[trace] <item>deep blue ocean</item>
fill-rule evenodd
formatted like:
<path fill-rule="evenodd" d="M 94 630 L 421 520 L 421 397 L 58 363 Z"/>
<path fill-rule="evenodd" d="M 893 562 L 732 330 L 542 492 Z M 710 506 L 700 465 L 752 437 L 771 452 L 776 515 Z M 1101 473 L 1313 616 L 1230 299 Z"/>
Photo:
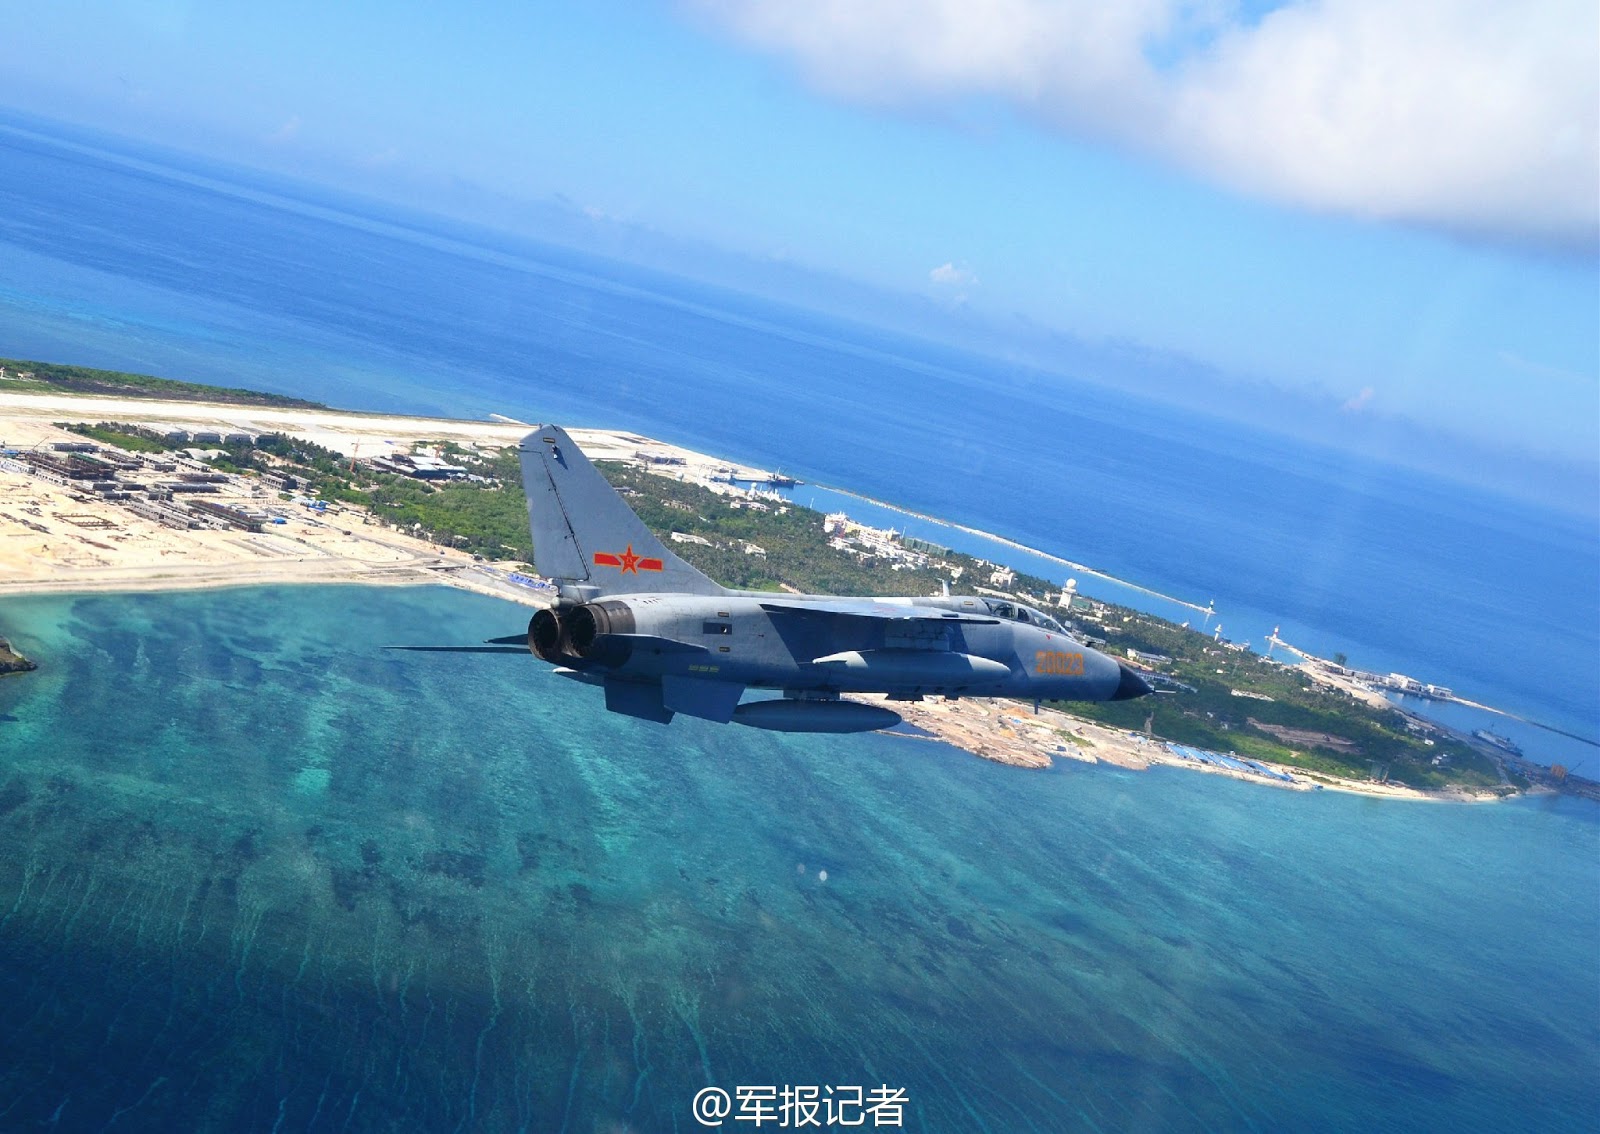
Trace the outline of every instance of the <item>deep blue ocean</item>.
<path fill-rule="evenodd" d="M 681 721 L 665 730 L 599 713 L 592 691 L 495 658 L 469 668 L 380 654 L 382 643 L 508 634 L 516 609 L 455 591 L 312 589 L 4 601 L 0 627 L 47 667 L 0 690 L 0 1128 L 694 1130 L 687 1101 L 704 1084 L 899 1084 L 915 1099 L 906 1125 L 926 1130 L 1592 1129 L 1600 1125 L 1600 826 L 1593 805 L 1543 799 L 1483 807 L 1413 806 L 1282 792 L 1179 772 L 1014 772 L 929 743 L 887 737 L 783 738 Z M 0 126 L 0 353 L 290 392 L 346 407 L 626 427 L 971 525 L 1216 609 L 1230 638 L 1267 632 L 1376 670 L 1397 669 L 1589 737 L 1600 737 L 1600 539 L 1596 521 L 1139 401 L 1110 391 L 565 251 L 464 229 L 145 152 L 102 152 Z M 1592 762 L 1595 748 L 1497 722 L 1537 757 Z"/>

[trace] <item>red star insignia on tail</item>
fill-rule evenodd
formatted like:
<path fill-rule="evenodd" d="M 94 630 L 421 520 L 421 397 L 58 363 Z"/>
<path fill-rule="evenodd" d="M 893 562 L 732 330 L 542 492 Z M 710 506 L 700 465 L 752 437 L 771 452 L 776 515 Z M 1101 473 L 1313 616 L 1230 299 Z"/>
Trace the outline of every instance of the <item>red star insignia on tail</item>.
<path fill-rule="evenodd" d="M 664 561 L 660 558 L 642 557 L 634 553 L 630 542 L 625 553 L 621 555 L 607 552 L 598 552 L 593 555 L 593 562 L 598 566 L 616 567 L 623 573 L 632 573 L 637 574 L 641 571 L 659 572 L 664 570 Z"/>

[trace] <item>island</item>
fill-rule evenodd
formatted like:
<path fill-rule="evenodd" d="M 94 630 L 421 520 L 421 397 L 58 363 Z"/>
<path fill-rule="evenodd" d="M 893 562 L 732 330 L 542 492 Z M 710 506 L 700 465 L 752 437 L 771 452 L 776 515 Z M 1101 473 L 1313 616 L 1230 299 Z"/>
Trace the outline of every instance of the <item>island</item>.
<path fill-rule="evenodd" d="M 11 644 L 7 638 L 0 636 L 0 676 L 6 676 L 33 671 L 37 668 L 37 664 L 14 650 Z"/>
<path fill-rule="evenodd" d="M 0 592 L 149 589 L 291 582 L 445 583 L 536 606 L 550 602 L 551 589 L 535 573 L 515 446 L 530 426 L 506 419 L 481 422 L 348 412 L 274 395 L 19 360 L 0 360 Z M 875 595 L 940 594 L 945 587 L 1007 597 L 1049 610 L 1086 643 L 1125 659 L 1159 690 L 1132 703 L 1026 705 L 987 698 L 936 699 L 895 705 L 912 727 L 902 735 L 935 738 L 999 763 L 1038 768 L 1063 759 L 1136 768 L 1180 766 L 1297 790 L 1331 789 L 1416 798 L 1497 798 L 1531 789 L 1591 792 L 1589 780 L 1555 775 L 1500 746 L 1403 711 L 1343 666 L 1288 649 L 1265 656 L 1213 633 L 1079 594 L 1074 587 L 802 506 L 786 493 L 794 480 L 623 431 L 573 430 L 573 437 L 659 537 L 706 574 L 736 589 Z"/>

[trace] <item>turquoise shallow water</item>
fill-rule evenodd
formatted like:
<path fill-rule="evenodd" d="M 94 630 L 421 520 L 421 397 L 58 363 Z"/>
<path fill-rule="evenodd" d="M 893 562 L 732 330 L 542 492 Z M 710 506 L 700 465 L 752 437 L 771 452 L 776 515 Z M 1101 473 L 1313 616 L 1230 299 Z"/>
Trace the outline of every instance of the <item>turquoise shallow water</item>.
<path fill-rule="evenodd" d="M 1576 1130 L 1600 1127 L 1600 826 L 1593 806 L 1546 799 L 1491 806 L 1412 805 L 1287 792 L 1175 771 L 1014 771 L 926 742 L 885 737 L 791 738 L 682 720 L 665 729 L 603 714 L 597 691 L 558 680 L 531 659 L 385 654 L 384 643 L 470 640 L 517 629 L 523 611 L 447 589 L 309 588 L 6 601 L 0 626 L 46 668 L 0 685 L 0 1128 L 690 1131 L 689 1099 L 704 1084 L 894 1085 L 907 1091 L 906 1127 L 929 1130 Z"/>

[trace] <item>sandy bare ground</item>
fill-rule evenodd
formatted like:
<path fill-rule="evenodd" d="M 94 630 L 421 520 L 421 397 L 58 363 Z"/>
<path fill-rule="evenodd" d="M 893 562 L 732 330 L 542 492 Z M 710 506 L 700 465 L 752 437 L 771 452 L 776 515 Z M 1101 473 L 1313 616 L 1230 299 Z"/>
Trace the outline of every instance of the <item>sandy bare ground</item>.
<path fill-rule="evenodd" d="M 416 442 L 449 441 L 468 447 L 496 449 L 517 444 L 532 426 L 515 423 L 386 415 L 334 410 L 308 410 L 147 399 L 44 394 L 0 393 L 0 439 L 9 447 L 26 447 L 46 435 L 62 440 L 66 435 L 50 429 L 49 422 L 65 420 L 77 422 L 118 421 L 171 429 L 286 433 L 353 457 L 373 457 L 389 447 L 407 447 Z M 627 459 L 637 454 L 682 459 L 684 471 L 701 477 L 719 468 L 731 469 L 742 479 L 765 480 L 769 473 L 624 431 L 568 428 L 568 432 L 590 459 Z M 681 466 L 663 466 L 663 472 Z"/>
<path fill-rule="evenodd" d="M 175 530 L 136 516 L 117 505 L 21 474 L 0 471 L 0 594 L 122 592 L 287 584 L 452 585 L 535 607 L 547 601 L 542 593 L 512 583 L 507 568 L 476 562 L 469 556 L 372 523 L 359 509 L 340 507 L 316 514 L 289 509 L 285 524 L 271 524 L 263 532 Z M 218 496 L 219 500 L 245 504 L 253 502 Z"/>
<path fill-rule="evenodd" d="M 306 583 L 344 581 L 411 583 L 434 580 L 442 570 L 471 566 L 471 558 L 377 526 L 352 509 L 317 514 L 286 507 L 284 524 L 269 524 L 263 532 L 170 529 L 79 489 L 50 483 L 24 473 L 0 470 L 0 593 L 165 589 L 272 583 Z M 252 492 L 224 492 L 207 499 L 247 507 L 262 507 L 265 498 Z"/>
<path fill-rule="evenodd" d="M 364 510 L 335 504 L 323 513 L 278 508 L 284 523 L 270 523 L 262 533 L 173 530 L 84 491 L 0 468 L 0 593 L 171 589 L 236 585 L 343 582 L 405 584 L 442 582 L 537 605 L 543 596 L 506 582 L 506 570 L 474 563 L 471 557 L 376 525 Z M 7 448 L 26 449 L 79 438 L 50 424 L 55 421 L 122 421 L 159 428 L 286 433 L 351 456 L 372 456 L 385 449 L 408 449 L 413 443 L 449 440 L 470 448 L 497 449 L 517 443 L 530 429 L 522 424 L 140 399 L 0 393 L 0 442 Z M 703 479 L 722 469 L 760 480 L 766 473 L 622 431 L 574 429 L 571 436 L 591 459 L 632 458 L 639 454 L 680 462 L 660 467 Z M 279 504 L 276 493 L 241 481 L 208 500 L 255 509 Z"/>

